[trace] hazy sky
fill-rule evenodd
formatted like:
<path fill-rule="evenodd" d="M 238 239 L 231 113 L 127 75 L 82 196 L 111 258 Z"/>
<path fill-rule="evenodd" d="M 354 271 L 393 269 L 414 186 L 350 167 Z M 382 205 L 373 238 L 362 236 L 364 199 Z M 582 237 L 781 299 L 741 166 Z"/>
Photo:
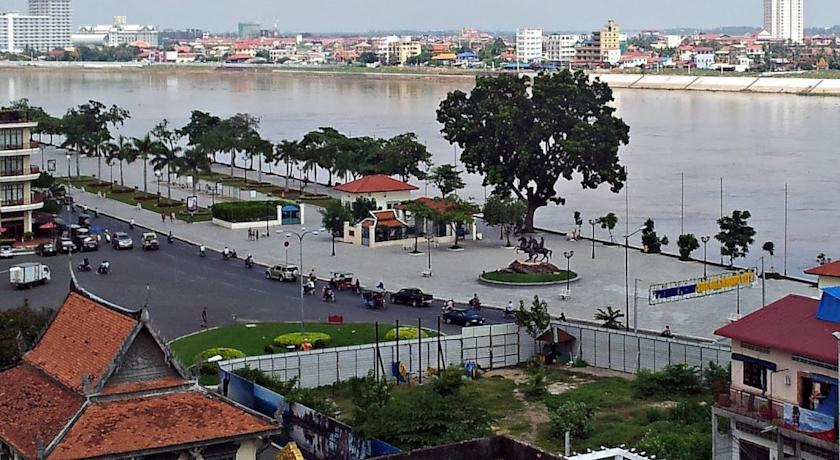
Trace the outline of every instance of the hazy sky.
<path fill-rule="evenodd" d="M 196 27 L 216 32 L 235 31 L 237 21 L 253 21 L 261 23 L 264 28 L 273 28 L 275 23 L 281 31 L 342 32 L 358 32 L 405 29 L 428 30 L 456 29 L 467 26 L 488 30 L 513 30 L 520 26 L 533 26 L 551 30 L 591 30 L 613 17 L 626 29 L 682 27 L 712 27 L 724 25 L 761 25 L 763 0 L 425 0 L 409 2 L 375 0 L 309 0 L 303 1 L 281 0 L 148 0 L 138 1 L 116 0 L 74 0 L 74 22 L 78 25 L 96 23 L 110 23 L 113 15 L 127 15 L 130 23 L 154 24 L 166 28 Z M 805 27 L 826 26 L 840 23 L 840 0 L 805 0 Z M 0 10 L 25 10 L 26 0 L 0 0 Z"/>

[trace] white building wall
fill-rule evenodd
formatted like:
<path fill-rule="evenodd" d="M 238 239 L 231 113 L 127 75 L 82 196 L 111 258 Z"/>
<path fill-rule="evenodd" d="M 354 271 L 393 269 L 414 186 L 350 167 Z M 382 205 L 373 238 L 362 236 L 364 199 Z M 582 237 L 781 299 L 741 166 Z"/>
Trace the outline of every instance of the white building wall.
<path fill-rule="evenodd" d="M 790 41 L 797 43 L 802 43 L 804 36 L 803 32 L 804 26 L 804 0 L 764 0 L 764 28 L 774 39 Z"/>
<path fill-rule="evenodd" d="M 542 29 L 518 29 L 516 35 L 516 51 L 517 61 L 526 63 L 534 61 L 541 61 L 543 52 L 543 33 Z"/>
<path fill-rule="evenodd" d="M 545 45 L 545 59 L 551 62 L 570 62 L 575 60 L 576 52 L 576 45 L 585 38 L 579 35 L 551 35 L 547 37 Z"/>

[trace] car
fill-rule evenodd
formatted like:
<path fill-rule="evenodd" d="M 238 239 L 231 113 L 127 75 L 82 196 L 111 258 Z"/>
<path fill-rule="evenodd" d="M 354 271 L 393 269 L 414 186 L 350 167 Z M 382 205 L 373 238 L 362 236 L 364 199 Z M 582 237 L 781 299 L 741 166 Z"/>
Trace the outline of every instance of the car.
<path fill-rule="evenodd" d="M 268 268 L 265 273 L 266 279 L 271 279 L 292 282 L 296 281 L 300 273 L 297 265 L 280 264 Z"/>
<path fill-rule="evenodd" d="M 56 245 L 59 252 L 63 254 L 67 254 L 72 253 L 78 251 L 78 248 L 71 238 L 63 237 L 59 238 Z"/>
<path fill-rule="evenodd" d="M 127 233 L 121 232 L 117 232 L 113 234 L 112 241 L 112 247 L 119 250 L 124 249 L 133 249 L 133 241 L 131 237 Z"/>
<path fill-rule="evenodd" d="M 390 295 L 390 302 L 396 304 L 401 304 L 410 305 L 414 307 L 423 306 L 427 306 L 434 300 L 432 295 L 423 293 L 422 290 L 415 288 L 404 288 Z"/>
<path fill-rule="evenodd" d="M 56 246 L 52 243 L 46 242 L 48 243 L 42 243 L 37 246 L 35 251 L 37 255 L 44 257 L 55 256 L 58 252 Z"/>
<path fill-rule="evenodd" d="M 10 258 L 14 257 L 12 246 L 4 245 L 0 247 L 0 258 Z"/>
<path fill-rule="evenodd" d="M 142 233 L 141 239 L 142 249 L 145 250 L 158 250 L 160 247 L 157 237 L 156 233 L 152 232 Z"/>
<path fill-rule="evenodd" d="M 479 326 L 485 324 L 486 320 L 473 309 L 459 309 L 453 308 L 442 315 L 445 323 L 450 324 L 457 324 L 465 327 L 472 326 Z"/>
<path fill-rule="evenodd" d="M 87 252 L 98 251 L 99 247 L 99 243 L 97 239 L 92 237 L 85 237 L 78 245 L 81 249 L 82 252 Z"/>

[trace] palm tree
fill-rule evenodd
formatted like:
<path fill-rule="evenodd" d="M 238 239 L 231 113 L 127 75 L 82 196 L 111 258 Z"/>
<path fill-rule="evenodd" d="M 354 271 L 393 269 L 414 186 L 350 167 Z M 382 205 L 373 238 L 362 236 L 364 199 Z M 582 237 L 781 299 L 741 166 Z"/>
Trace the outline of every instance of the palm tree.
<path fill-rule="evenodd" d="M 183 156 L 177 158 L 175 166 L 178 174 L 192 177 L 192 191 L 193 195 L 197 195 L 197 191 L 200 174 L 209 171 L 211 166 L 209 155 L 203 146 L 199 144 L 187 148 L 184 152 Z"/>
<path fill-rule="evenodd" d="M 284 162 L 286 166 L 285 176 L 286 180 L 285 188 L 289 190 L 289 181 L 292 174 L 292 167 L 297 163 L 300 158 L 301 152 L 299 143 L 295 141 L 284 140 L 276 146 L 276 153 L 275 162 Z"/>
<path fill-rule="evenodd" d="M 150 134 L 148 132 L 143 138 L 132 138 L 133 148 L 137 158 L 143 159 L 143 189 L 144 193 L 148 193 L 148 182 L 147 167 L 149 158 L 155 155 L 161 149 L 161 145 L 156 141 L 152 139 Z"/>
<path fill-rule="evenodd" d="M 137 153 L 130 139 L 122 135 L 119 135 L 116 144 L 118 147 L 118 154 L 117 158 L 119 162 L 120 186 L 125 187 L 124 181 L 123 166 L 124 163 L 131 163 L 137 159 Z"/>
<path fill-rule="evenodd" d="M 119 160 L 120 156 L 120 146 L 115 143 L 108 143 L 102 146 L 102 153 L 105 158 L 106 165 L 109 167 L 109 188 L 113 190 L 113 166 L 114 162 Z"/>
<path fill-rule="evenodd" d="M 170 148 L 161 144 L 158 145 L 162 146 L 156 150 L 155 155 L 151 160 L 151 162 L 155 171 L 161 171 L 165 169 L 167 174 L 167 197 L 171 202 L 171 174 L 176 167 L 179 159 L 180 147 Z"/>
<path fill-rule="evenodd" d="M 599 308 L 594 315 L 594 319 L 598 321 L 603 321 L 602 327 L 609 329 L 623 329 L 624 327 L 623 322 L 620 320 L 625 316 L 620 310 L 607 306 L 606 310 Z"/>

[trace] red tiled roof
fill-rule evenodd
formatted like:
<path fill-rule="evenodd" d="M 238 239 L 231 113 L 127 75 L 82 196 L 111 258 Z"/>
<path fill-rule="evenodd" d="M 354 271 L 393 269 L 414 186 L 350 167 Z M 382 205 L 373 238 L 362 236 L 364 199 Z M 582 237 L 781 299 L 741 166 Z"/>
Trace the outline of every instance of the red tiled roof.
<path fill-rule="evenodd" d="M 821 276 L 840 277 L 840 260 L 821 265 L 805 270 L 804 273 L 808 274 Z"/>
<path fill-rule="evenodd" d="M 189 383 L 180 377 L 173 376 L 153 380 L 129 382 L 118 384 L 109 384 L 98 394 L 105 395 L 113 395 L 130 393 L 143 392 L 153 390 L 159 390 L 177 387 Z"/>
<path fill-rule="evenodd" d="M 840 324 L 817 319 L 816 316 L 819 300 L 799 295 L 791 294 L 773 303 L 715 331 L 715 334 L 725 337 L 836 364 L 838 360 L 836 339 L 832 336 L 833 332 L 840 330 Z"/>
<path fill-rule="evenodd" d="M 40 368 L 75 391 L 81 393 L 83 389 L 82 380 L 84 374 L 88 376 L 92 386 L 98 384 L 107 368 L 125 342 L 137 323 L 136 320 L 112 310 L 78 294 L 71 292 L 56 316 L 35 347 L 24 356 L 24 360 Z"/>
<path fill-rule="evenodd" d="M 347 183 L 334 186 L 335 190 L 351 193 L 368 193 L 383 192 L 406 191 L 418 190 L 415 186 L 395 179 L 389 176 L 380 174 L 365 176 L 357 180 Z"/>
<path fill-rule="evenodd" d="M 38 441 L 45 448 L 59 433 L 82 405 L 82 398 L 63 386 L 55 382 L 38 369 L 24 363 L 0 373 L 0 438 L 10 444 L 13 448 L 29 458 L 38 458 L 37 446 Z"/>
<path fill-rule="evenodd" d="M 277 428 L 274 424 L 244 411 L 220 399 L 195 391 L 135 399 L 107 401 L 93 404 L 87 408 L 51 454 L 49 459 L 73 459 L 111 455 L 120 455 L 147 450 L 245 435 L 255 435 L 273 431 Z"/>
<path fill-rule="evenodd" d="M 372 212 L 376 219 L 377 227 L 396 228 L 407 226 L 408 225 L 401 221 L 397 217 L 395 211 L 391 210 L 386 210 L 382 211 L 378 211 Z"/>

